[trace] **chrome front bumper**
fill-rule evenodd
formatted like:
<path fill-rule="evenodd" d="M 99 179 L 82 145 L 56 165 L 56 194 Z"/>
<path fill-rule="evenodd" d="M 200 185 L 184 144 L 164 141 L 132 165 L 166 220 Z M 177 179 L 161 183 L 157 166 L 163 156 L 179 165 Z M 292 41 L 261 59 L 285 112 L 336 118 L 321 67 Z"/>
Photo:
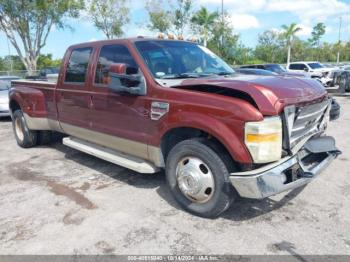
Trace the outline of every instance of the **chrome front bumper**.
<path fill-rule="evenodd" d="M 279 161 L 251 171 L 232 173 L 230 177 L 231 182 L 241 197 L 257 199 L 261 199 L 289 190 L 302 186 L 310 182 L 336 158 L 341 152 L 336 149 L 334 139 L 330 137 L 320 137 L 322 138 L 310 139 L 300 151 L 293 156 L 284 158 Z"/>

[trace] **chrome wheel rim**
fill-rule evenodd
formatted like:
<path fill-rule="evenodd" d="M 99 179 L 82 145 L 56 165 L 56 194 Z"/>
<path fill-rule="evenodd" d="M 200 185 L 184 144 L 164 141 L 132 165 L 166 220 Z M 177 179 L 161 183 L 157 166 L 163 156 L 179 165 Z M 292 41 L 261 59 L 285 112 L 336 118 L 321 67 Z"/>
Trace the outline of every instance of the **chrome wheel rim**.
<path fill-rule="evenodd" d="M 23 141 L 24 137 L 24 134 L 22 128 L 22 124 L 19 118 L 16 118 L 15 123 L 15 129 L 17 137 L 20 141 Z"/>
<path fill-rule="evenodd" d="M 178 164 L 176 170 L 176 176 L 178 185 L 180 190 L 184 196 L 193 202 L 200 203 L 204 203 L 210 200 L 214 193 L 215 188 L 215 184 L 214 179 L 212 172 L 208 166 L 200 159 L 195 157 L 184 157 Z"/>

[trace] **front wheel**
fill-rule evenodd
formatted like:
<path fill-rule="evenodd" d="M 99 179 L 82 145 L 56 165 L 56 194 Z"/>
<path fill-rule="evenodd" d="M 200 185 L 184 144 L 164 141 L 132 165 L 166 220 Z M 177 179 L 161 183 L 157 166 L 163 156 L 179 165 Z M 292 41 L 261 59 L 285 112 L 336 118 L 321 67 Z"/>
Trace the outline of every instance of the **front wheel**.
<path fill-rule="evenodd" d="M 202 217 L 213 218 L 218 216 L 229 208 L 236 195 L 234 189 L 229 180 L 229 175 L 228 164 L 225 164 L 224 152 L 217 152 L 214 146 L 210 146 L 211 142 L 207 140 L 191 139 L 179 143 L 171 150 L 167 158 L 166 165 L 166 176 L 168 185 L 174 197 L 183 208 L 191 213 Z"/>

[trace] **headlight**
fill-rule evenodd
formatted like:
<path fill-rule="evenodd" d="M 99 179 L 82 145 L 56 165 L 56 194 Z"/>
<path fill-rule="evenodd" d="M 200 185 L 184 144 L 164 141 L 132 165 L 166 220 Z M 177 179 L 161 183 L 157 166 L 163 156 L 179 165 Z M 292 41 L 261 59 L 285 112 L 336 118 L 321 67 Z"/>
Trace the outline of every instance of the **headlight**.
<path fill-rule="evenodd" d="M 280 117 L 269 117 L 259 122 L 247 122 L 245 125 L 245 143 L 249 150 L 253 159 L 254 163 L 266 163 L 276 161 L 280 159 L 282 154 L 282 123 Z"/>

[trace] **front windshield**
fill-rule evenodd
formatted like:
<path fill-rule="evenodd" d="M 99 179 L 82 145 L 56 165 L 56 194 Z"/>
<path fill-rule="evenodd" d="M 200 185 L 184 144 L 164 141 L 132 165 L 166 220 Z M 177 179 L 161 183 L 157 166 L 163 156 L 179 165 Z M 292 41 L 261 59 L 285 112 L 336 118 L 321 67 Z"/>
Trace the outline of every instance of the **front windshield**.
<path fill-rule="evenodd" d="M 287 70 L 280 65 L 276 64 L 272 64 L 270 65 L 266 65 L 266 68 L 271 71 L 274 72 L 278 73 L 282 73 L 287 72 L 285 71 Z"/>
<path fill-rule="evenodd" d="M 220 58 L 206 48 L 196 44 L 183 41 L 159 41 L 139 41 L 135 43 L 136 47 L 145 61 L 149 69 L 155 78 L 160 78 L 167 79 L 176 78 L 199 77 L 209 76 L 214 74 L 223 75 L 233 74 L 234 70 Z"/>
<path fill-rule="evenodd" d="M 325 67 L 321 64 L 319 63 L 308 63 L 308 65 L 313 69 L 317 69 Z"/>

